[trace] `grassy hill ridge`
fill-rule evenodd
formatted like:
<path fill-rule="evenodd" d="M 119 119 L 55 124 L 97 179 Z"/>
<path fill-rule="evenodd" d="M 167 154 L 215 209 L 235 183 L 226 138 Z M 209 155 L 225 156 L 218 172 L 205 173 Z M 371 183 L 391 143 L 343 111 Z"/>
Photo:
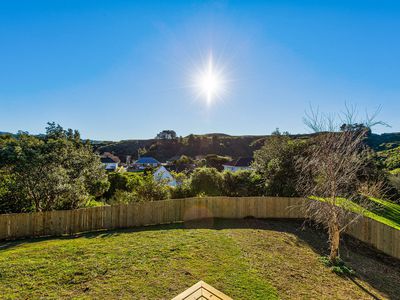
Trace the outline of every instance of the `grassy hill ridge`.
<path fill-rule="evenodd" d="M 260 148 L 271 135 L 254 135 L 234 136 L 218 133 L 211 133 L 200 135 L 191 135 L 173 140 L 159 140 L 155 139 L 141 140 L 123 140 L 118 142 L 108 143 L 100 143 L 96 145 L 96 151 L 103 152 L 112 152 L 124 161 L 127 155 L 136 158 L 139 150 L 144 155 L 154 157 L 161 161 L 165 161 L 172 157 L 183 155 L 191 156 L 213 154 L 228 156 L 235 158 L 252 156 L 254 151 Z M 400 145 L 400 133 L 386 133 L 382 134 L 371 134 L 367 142 L 375 151 L 392 149 Z M 300 139 L 308 139 L 312 134 L 295 134 L 290 137 Z"/>

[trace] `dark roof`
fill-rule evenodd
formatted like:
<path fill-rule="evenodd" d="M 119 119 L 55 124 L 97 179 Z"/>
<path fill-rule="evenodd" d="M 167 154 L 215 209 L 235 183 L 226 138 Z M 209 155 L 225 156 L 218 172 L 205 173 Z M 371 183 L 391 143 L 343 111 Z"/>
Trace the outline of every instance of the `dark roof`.
<path fill-rule="evenodd" d="M 104 163 L 117 163 L 118 161 L 110 157 L 101 157 L 101 162 Z"/>
<path fill-rule="evenodd" d="M 249 167 L 253 161 L 253 158 L 251 157 L 241 157 L 233 161 L 229 162 L 223 165 L 231 166 L 240 167 Z"/>
<path fill-rule="evenodd" d="M 152 157 L 143 157 L 139 158 L 136 162 L 136 164 L 159 164 L 160 162 L 154 158 Z"/>

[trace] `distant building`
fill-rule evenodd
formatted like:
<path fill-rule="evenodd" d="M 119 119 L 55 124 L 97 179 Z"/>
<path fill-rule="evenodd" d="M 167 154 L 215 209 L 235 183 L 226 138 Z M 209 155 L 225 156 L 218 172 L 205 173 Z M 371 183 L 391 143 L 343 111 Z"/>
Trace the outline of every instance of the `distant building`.
<path fill-rule="evenodd" d="M 234 172 L 242 170 L 252 170 L 251 165 L 252 161 L 253 163 L 253 158 L 251 157 L 241 157 L 234 161 L 223 164 L 224 170 Z"/>
<path fill-rule="evenodd" d="M 175 187 L 177 184 L 176 180 L 174 178 L 171 174 L 164 166 L 160 166 L 153 174 L 154 179 L 157 181 L 161 181 L 167 184 L 167 185 Z"/>
<path fill-rule="evenodd" d="M 138 160 L 133 164 L 138 168 L 157 167 L 161 165 L 161 163 L 159 161 L 152 157 L 142 157 L 138 159 Z"/>
<path fill-rule="evenodd" d="M 119 162 L 119 161 L 112 157 L 101 157 L 101 163 L 103 164 L 105 169 L 110 171 L 114 171 L 118 168 Z"/>

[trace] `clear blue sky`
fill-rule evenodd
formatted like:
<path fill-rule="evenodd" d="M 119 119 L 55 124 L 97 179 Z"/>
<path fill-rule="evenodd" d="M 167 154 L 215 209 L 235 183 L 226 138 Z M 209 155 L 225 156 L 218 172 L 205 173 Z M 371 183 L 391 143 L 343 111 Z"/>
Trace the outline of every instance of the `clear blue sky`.
<path fill-rule="evenodd" d="M 20 129 L 35 133 L 43 132 L 47 121 L 54 121 L 64 126 L 79 129 L 85 138 L 116 140 L 134 138 L 150 138 L 163 129 L 175 129 L 178 135 L 193 133 L 223 132 L 230 134 L 268 134 L 277 127 L 292 133 L 307 132 L 301 118 L 310 104 L 327 112 L 339 112 L 346 102 L 355 104 L 363 111 L 367 109 L 371 111 L 382 105 L 380 118 L 392 126 L 377 131 L 400 131 L 400 1 L 369 0 L 351 1 L 162 1 L 103 1 L 99 0 L 35 1 L 1 0 L 0 5 L 0 131 L 15 132 Z M 189 86 L 189 80 L 211 50 L 218 66 L 224 66 L 224 77 L 229 80 L 226 93 L 208 108 Z"/>

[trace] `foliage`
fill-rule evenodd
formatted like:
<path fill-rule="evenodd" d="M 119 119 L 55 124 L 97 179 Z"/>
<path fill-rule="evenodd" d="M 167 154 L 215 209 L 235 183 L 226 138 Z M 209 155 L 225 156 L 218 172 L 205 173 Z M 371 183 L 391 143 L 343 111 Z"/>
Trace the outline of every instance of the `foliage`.
<path fill-rule="evenodd" d="M 131 192 L 124 190 L 117 189 L 113 194 L 113 195 L 107 202 L 110 204 L 127 204 L 136 202 L 140 202 L 140 200 L 136 192 Z"/>
<path fill-rule="evenodd" d="M 231 160 L 229 157 L 221 156 L 214 154 L 209 154 L 205 156 L 205 166 L 210 168 L 214 168 L 218 170 L 219 171 L 223 170 L 223 165 Z"/>
<path fill-rule="evenodd" d="M 13 193 L 13 198 L 17 198 L 22 202 L 30 203 L 24 208 L 28 210 L 32 207 L 37 211 L 42 211 L 56 209 L 71 209 L 84 206 L 91 196 L 100 196 L 107 187 L 106 176 L 98 156 L 94 154 L 89 143 L 82 142 L 79 133 L 70 129 L 64 130 L 61 126 L 54 123 L 49 123 L 44 136 L 38 137 L 31 136 L 25 133 L 20 133 L 17 137 L 2 143 L 0 150 L 0 168 L 7 174 L 12 175 L 15 186 Z"/>
<path fill-rule="evenodd" d="M 297 174 L 295 167 L 297 157 L 301 156 L 304 150 L 307 145 L 305 141 L 292 139 L 287 135 L 283 135 L 278 132 L 278 133 L 267 139 L 263 147 L 259 150 L 255 151 L 253 166 L 256 172 L 261 175 L 265 182 L 266 190 L 266 194 L 272 196 L 297 196 L 296 188 Z"/>
<path fill-rule="evenodd" d="M 108 191 L 104 195 L 106 199 L 112 198 L 117 191 L 121 191 L 132 192 L 136 190 L 138 186 L 142 185 L 143 177 L 141 173 L 123 172 L 108 172 L 108 178 L 110 185 Z"/>
<path fill-rule="evenodd" d="M 164 130 L 157 134 L 156 139 L 171 140 L 176 139 L 177 137 L 176 132 L 173 130 Z"/>
<path fill-rule="evenodd" d="M 390 171 L 393 170 L 400 168 L 400 146 L 397 147 L 392 149 L 380 151 L 378 153 L 378 157 L 383 164 L 386 169 Z"/>
<path fill-rule="evenodd" d="M 160 181 L 154 180 L 153 175 L 150 173 L 146 175 L 144 175 L 143 179 L 142 184 L 138 186 L 136 190 L 137 196 L 140 201 L 150 201 L 161 200 L 169 198 L 169 189 L 168 187 L 164 182 Z"/>
<path fill-rule="evenodd" d="M 97 207 L 106 205 L 104 203 L 104 202 L 93 200 L 95 199 L 92 199 L 87 202 L 85 207 Z"/>
<path fill-rule="evenodd" d="M 214 168 L 210 168 L 204 167 L 202 168 L 198 168 L 193 171 L 191 178 L 191 188 L 195 195 L 203 193 L 209 196 L 214 196 L 221 195 L 223 191 L 223 175 Z"/>
<path fill-rule="evenodd" d="M 165 182 L 155 180 L 151 172 L 132 173 L 128 172 L 121 173 L 113 172 L 109 174 L 110 188 L 106 194 L 109 203 L 128 203 L 142 201 L 152 201 L 165 199 L 169 198 L 169 190 Z"/>
<path fill-rule="evenodd" d="M 193 160 L 189 157 L 185 155 L 182 155 L 181 157 L 174 162 L 176 169 L 176 171 L 181 172 L 187 168 L 188 168 L 189 165 L 193 164 Z"/>
<path fill-rule="evenodd" d="M 320 258 L 320 260 L 325 266 L 329 268 L 335 273 L 340 276 L 346 276 L 351 277 L 355 275 L 355 271 L 350 267 L 346 265 L 344 261 L 338 257 L 335 262 L 331 261 L 328 256 L 324 256 Z"/>
<path fill-rule="evenodd" d="M 18 187 L 13 176 L 5 172 L 0 170 L 0 213 L 26 212 L 32 211 L 33 207 L 31 203 L 25 198 L 18 197 Z"/>
<path fill-rule="evenodd" d="M 195 194 L 192 189 L 191 187 L 191 183 L 190 179 L 186 174 L 182 172 L 178 173 L 176 172 L 172 172 L 172 174 L 175 179 L 177 183 L 177 186 L 173 187 L 170 188 L 170 195 L 172 199 L 185 198 L 187 198 L 195 196 Z"/>
<path fill-rule="evenodd" d="M 244 171 L 239 171 L 235 172 L 225 171 L 223 174 L 223 195 L 235 197 L 246 196 L 260 196 L 264 194 L 264 187 L 265 189 L 264 181 L 261 176 L 252 171 L 246 170 Z"/>

